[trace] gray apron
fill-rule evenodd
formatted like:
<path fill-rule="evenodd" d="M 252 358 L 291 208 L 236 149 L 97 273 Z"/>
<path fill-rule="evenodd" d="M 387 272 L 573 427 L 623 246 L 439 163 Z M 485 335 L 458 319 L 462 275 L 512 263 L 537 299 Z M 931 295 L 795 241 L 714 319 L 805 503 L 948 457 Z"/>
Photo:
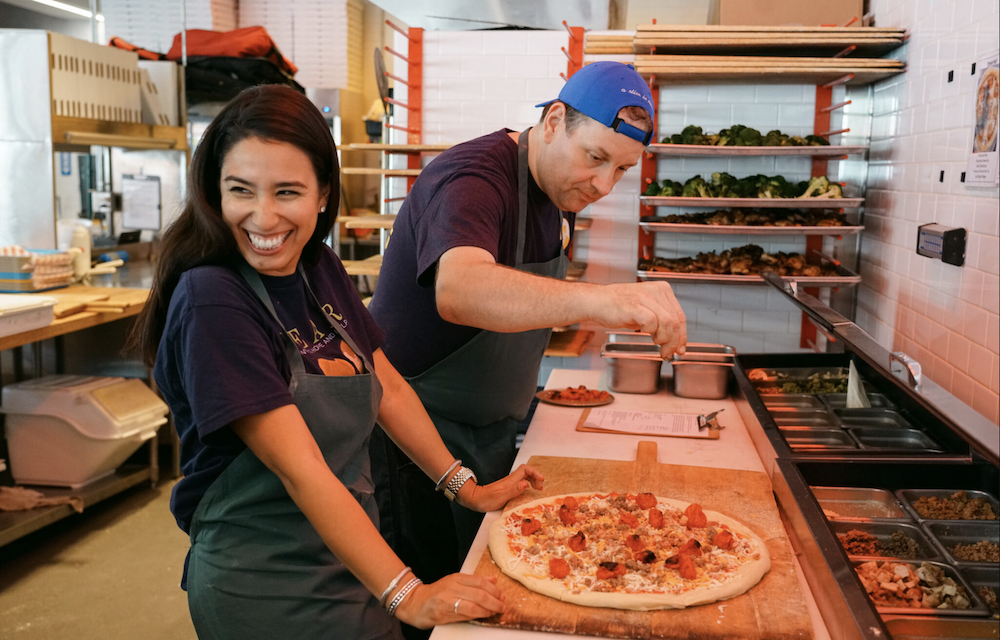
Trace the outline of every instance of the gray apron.
<path fill-rule="evenodd" d="M 421 374 L 407 379 L 418 395 L 450 452 L 476 473 L 480 484 L 488 484 L 508 475 L 515 455 L 517 423 L 525 417 L 537 389 L 538 370 L 553 329 L 546 328 L 514 333 L 501 333 L 483 330 L 463 346 Z M 518 231 L 515 269 L 542 276 L 565 279 L 569 261 L 561 247 L 556 258 L 540 263 L 524 263 L 529 175 L 528 157 L 528 131 L 520 133 L 518 148 Z M 452 504 L 459 547 L 467 550 L 476 534 L 483 515 Z"/>
<path fill-rule="evenodd" d="M 398 622 L 389 617 L 359 580 L 335 557 L 288 494 L 278 477 L 247 448 L 211 485 L 196 509 L 190 532 L 191 548 L 188 575 L 188 600 L 193 621 L 200 640 L 293 638 L 299 640 L 346 638 L 376 639 L 401 637 Z M 331 470 L 355 497 L 377 527 L 378 517 L 369 466 L 368 443 L 382 397 L 382 388 L 370 363 L 345 330 L 337 332 L 364 362 L 367 371 L 355 376 L 331 377 L 306 373 L 300 353 L 286 334 L 285 350 L 292 373 L 289 388 L 295 403 Z M 242 263 L 239 270 L 279 325 L 281 324 L 257 271 Z M 300 266 L 299 271 L 312 298 L 317 300 Z M 339 326 L 327 313 L 332 328 Z"/>

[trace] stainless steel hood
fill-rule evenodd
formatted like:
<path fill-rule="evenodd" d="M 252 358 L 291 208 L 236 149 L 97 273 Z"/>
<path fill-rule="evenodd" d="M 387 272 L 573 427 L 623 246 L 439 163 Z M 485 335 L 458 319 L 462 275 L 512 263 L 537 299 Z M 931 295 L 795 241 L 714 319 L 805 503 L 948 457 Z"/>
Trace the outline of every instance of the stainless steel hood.
<path fill-rule="evenodd" d="M 609 28 L 610 6 L 619 4 L 616 0 L 371 0 L 374 4 L 410 26 L 435 31 L 458 31 L 492 29 L 511 27 L 553 30 L 561 29 L 564 19 L 570 26 L 581 26 L 588 30 L 603 30 Z"/>

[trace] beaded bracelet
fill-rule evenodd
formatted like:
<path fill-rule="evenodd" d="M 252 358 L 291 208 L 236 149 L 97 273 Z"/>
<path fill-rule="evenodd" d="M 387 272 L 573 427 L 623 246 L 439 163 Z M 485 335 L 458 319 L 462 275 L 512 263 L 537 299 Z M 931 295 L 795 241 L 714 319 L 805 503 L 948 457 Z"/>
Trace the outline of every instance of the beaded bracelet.
<path fill-rule="evenodd" d="M 435 486 L 436 491 L 442 490 L 446 480 L 451 473 L 456 467 L 460 466 L 462 461 L 460 459 L 456 459 L 449 467 L 440 478 L 437 482 Z"/>
<path fill-rule="evenodd" d="M 406 566 L 389 584 L 379 599 L 379 604 L 384 607 L 386 603 L 385 602 L 389 595 L 399 582 L 407 573 L 411 571 L 411 567 Z"/>
<path fill-rule="evenodd" d="M 414 577 L 402 587 L 392 600 L 387 608 L 387 611 L 390 616 L 394 616 L 395 611 L 407 595 L 419 585 L 423 582 L 418 578 Z"/>
<path fill-rule="evenodd" d="M 471 479 L 477 481 L 475 474 L 468 467 L 461 467 L 459 471 L 451 478 L 444 489 L 445 496 L 451 501 L 455 500 L 459 491 L 466 482 Z"/>

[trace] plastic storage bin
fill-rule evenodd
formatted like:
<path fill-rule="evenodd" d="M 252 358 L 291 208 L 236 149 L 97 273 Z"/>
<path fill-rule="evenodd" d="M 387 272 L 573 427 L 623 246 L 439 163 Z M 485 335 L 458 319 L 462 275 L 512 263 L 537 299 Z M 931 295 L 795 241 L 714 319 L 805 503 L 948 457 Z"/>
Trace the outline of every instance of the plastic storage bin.
<path fill-rule="evenodd" d="M 47 326 L 52 323 L 54 316 L 54 307 L 58 300 L 48 296 L 32 295 L 0 294 L 0 337 L 3 337 L 36 329 Z M 0 289 L 4 288 L 0 284 Z"/>
<path fill-rule="evenodd" d="M 18 484 L 28 484 L 78 487 L 110 474 L 145 442 L 154 436 L 158 428 L 166 422 L 167 405 L 140 380 L 115 377 L 97 377 L 66 375 L 52 375 L 3 387 L 1 409 L 6 415 L 6 428 L 12 475 Z"/>

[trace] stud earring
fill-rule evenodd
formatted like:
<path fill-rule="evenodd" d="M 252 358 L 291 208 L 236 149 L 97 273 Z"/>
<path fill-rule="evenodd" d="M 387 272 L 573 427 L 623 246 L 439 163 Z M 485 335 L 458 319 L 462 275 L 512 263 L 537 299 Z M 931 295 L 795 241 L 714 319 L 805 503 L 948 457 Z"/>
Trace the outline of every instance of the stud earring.
<path fill-rule="evenodd" d="M 326 206 L 322 206 L 320 209 L 320 213 L 325 213 L 326 209 Z"/>

